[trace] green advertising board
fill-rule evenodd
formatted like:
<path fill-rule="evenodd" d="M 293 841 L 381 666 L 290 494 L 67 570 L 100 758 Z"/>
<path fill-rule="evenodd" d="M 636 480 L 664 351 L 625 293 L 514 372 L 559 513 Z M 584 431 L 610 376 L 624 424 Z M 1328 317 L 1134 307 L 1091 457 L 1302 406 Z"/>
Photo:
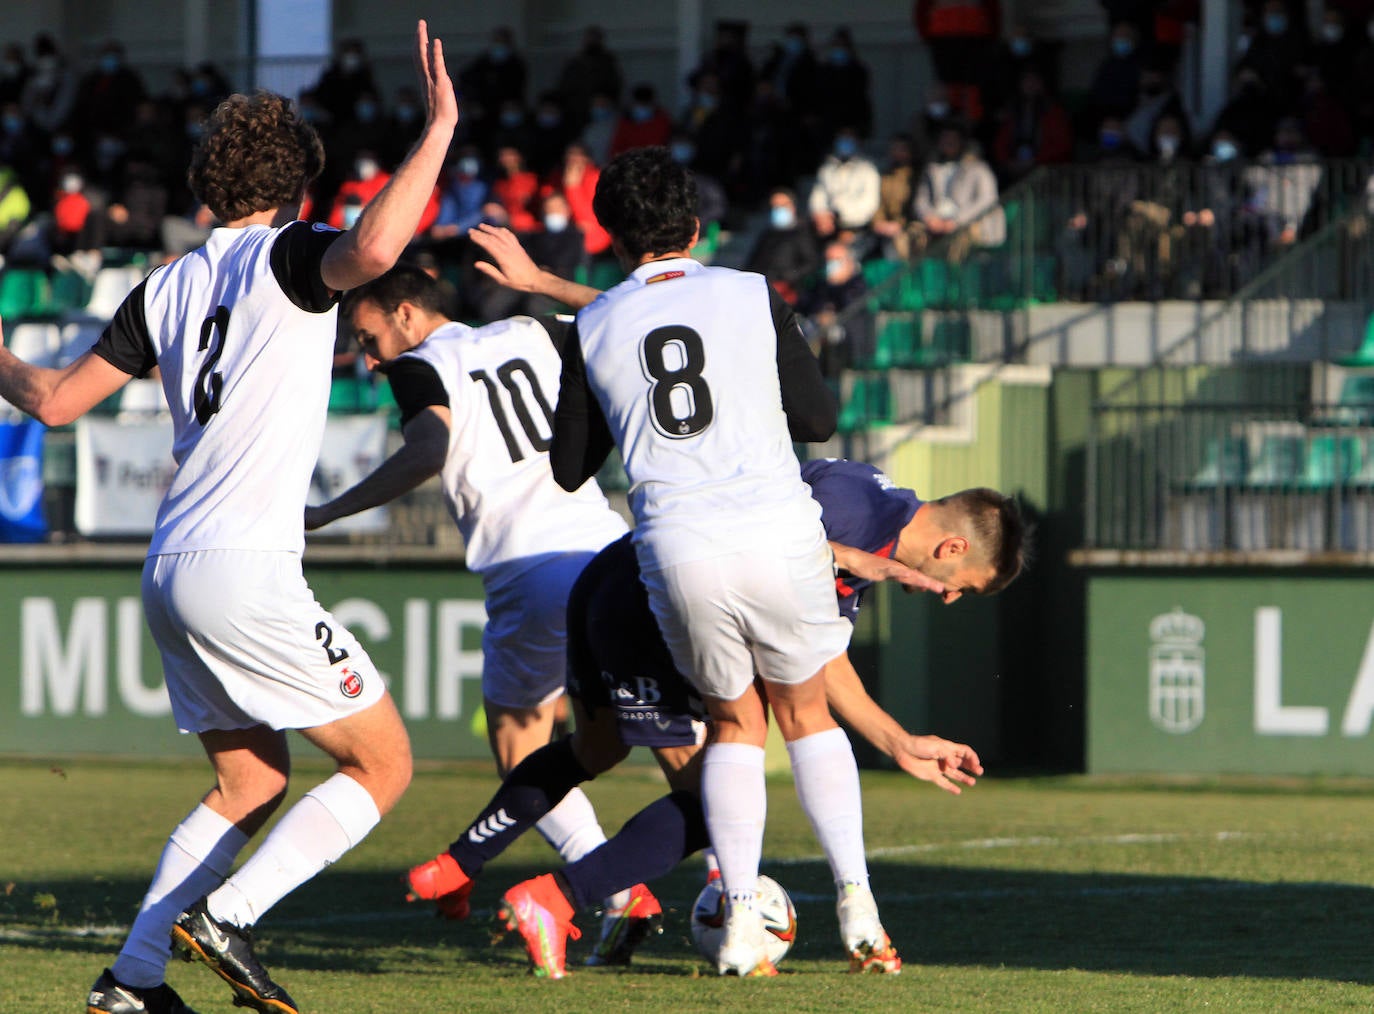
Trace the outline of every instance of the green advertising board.
<path fill-rule="evenodd" d="M 9 648 L 0 659 L 0 753 L 92 753 L 141 756 L 198 755 L 202 751 L 195 737 L 179 735 L 172 720 L 157 653 L 144 621 L 140 597 L 140 561 L 113 564 L 8 566 L 0 570 L 0 629 Z M 489 757 L 481 709 L 481 633 L 486 620 L 480 579 L 457 564 L 446 566 L 313 565 L 307 560 L 306 576 L 318 600 L 360 639 L 386 679 L 407 722 L 417 758 Z"/>
<path fill-rule="evenodd" d="M 1369 570 L 1257 569 L 1244 571 L 1184 570 L 1095 573 L 1088 582 L 1088 768 L 1090 772 L 1189 772 L 1279 774 L 1374 775 L 1374 579 Z"/>

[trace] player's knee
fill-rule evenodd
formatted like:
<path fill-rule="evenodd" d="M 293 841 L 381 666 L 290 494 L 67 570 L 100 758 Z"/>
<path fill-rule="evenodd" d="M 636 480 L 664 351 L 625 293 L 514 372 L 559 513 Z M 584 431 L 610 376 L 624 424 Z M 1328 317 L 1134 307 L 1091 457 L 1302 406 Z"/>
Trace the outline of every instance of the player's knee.
<path fill-rule="evenodd" d="M 630 749 L 616 736 L 588 734 L 580 728 L 572 735 L 572 749 L 575 757 L 587 772 L 594 777 L 612 769 L 628 756 Z"/>

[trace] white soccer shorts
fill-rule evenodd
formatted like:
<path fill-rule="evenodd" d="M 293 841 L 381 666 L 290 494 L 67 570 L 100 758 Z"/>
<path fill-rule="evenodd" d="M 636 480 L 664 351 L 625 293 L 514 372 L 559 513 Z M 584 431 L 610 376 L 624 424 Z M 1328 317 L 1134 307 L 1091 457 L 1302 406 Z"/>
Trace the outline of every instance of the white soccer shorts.
<path fill-rule="evenodd" d="M 490 571 L 486 572 L 486 606 L 488 617 L 482 639 L 483 655 L 482 687 L 484 699 L 494 705 L 516 709 L 537 708 L 556 699 L 565 692 L 566 666 L 566 608 L 570 588 L 596 553 L 588 551 L 553 554 L 507 578 Z"/>
<path fill-rule="evenodd" d="M 160 652 L 174 717 L 183 732 L 238 729 L 263 724 L 275 729 L 304 729 L 318 727 L 360 712 L 380 700 L 387 688 L 360 643 L 316 601 L 303 576 L 300 557 L 296 553 L 211 550 L 149 557 L 143 570 L 142 593 L 146 618 Z"/>
<path fill-rule="evenodd" d="M 788 684 L 802 683 L 847 649 L 853 626 L 838 613 L 834 582 L 833 559 L 828 545 L 822 538 L 804 554 L 790 557 L 760 552 L 743 552 L 679 564 L 642 574 L 654 614 L 677 667 L 703 695 L 726 700 L 736 700 L 750 688 L 756 672 L 766 681 Z"/>

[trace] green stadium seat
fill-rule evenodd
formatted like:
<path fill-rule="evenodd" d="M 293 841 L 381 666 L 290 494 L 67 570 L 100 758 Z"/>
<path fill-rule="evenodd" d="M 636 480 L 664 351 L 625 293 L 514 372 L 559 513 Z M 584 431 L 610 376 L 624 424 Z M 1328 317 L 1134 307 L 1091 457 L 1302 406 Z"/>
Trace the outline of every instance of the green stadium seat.
<path fill-rule="evenodd" d="M 13 320 L 23 317 L 44 315 L 48 310 L 49 302 L 47 276 L 42 270 L 25 268 L 9 268 L 0 273 L 0 317 L 6 320 Z"/>
<path fill-rule="evenodd" d="M 899 309 L 900 285 L 897 276 L 908 268 L 904 261 L 884 259 L 875 259 L 863 263 L 861 270 L 869 292 L 870 308 L 875 312 Z"/>
<path fill-rule="evenodd" d="M 91 284 L 79 271 L 56 271 L 52 277 L 50 283 L 50 310 L 54 313 L 62 313 L 85 308 L 90 297 L 92 288 Z"/>
<path fill-rule="evenodd" d="M 1338 401 L 1337 422 L 1348 425 L 1374 425 L 1374 374 L 1350 374 L 1344 378 Z"/>
<path fill-rule="evenodd" d="M 1186 483 L 1187 488 L 1206 489 L 1239 484 L 1245 480 L 1249 465 L 1247 441 L 1242 437 L 1226 436 L 1209 440 L 1206 446 L 1204 461 L 1198 470 Z"/>
<path fill-rule="evenodd" d="M 364 379 L 354 375 L 336 376 L 332 379 L 328 404 L 328 412 L 338 414 L 350 414 L 365 411 L 370 407 L 371 397 Z"/>
<path fill-rule="evenodd" d="M 719 222 L 710 222 L 699 238 L 697 243 L 690 251 L 692 257 L 708 264 L 712 261 L 720 246 L 721 226 Z"/>
<path fill-rule="evenodd" d="M 1246 476 L 1246 486 L 1271 487 L 1291 486 L 1299 480 L 1303 473 L 1304 449 L 1304 437 L 1295 435 L 1269 435 L 1263 439 L 1259 452 Z"/>
<path fill-rule="evenodd" d="M 599 290 L 604 291 L 618 284 L 625 278 L 625 273 L 616 261 L 608 260 L 593 260 L 587 272 L 587 280 L 585 284 Z"/>
<path fill-rule="evenodd" d="M 1365 329 L 1361 346 L 1351 355 L 1338 360 L 1339 365 L 1352 366 L 1374 366 L 1374 314 L 1371 314 L 1366 323 Z"/>
<path fill-rule="evenodd" d="M 885 312 L 878 315 L 873 357 L 869 363 L 857 364 L 862 368 L 884 369 L 913 367 L 920 364 L 921 327 L 921 315 L 910 312 Z"/>
<path fill-rule="evenodd" d="M 1353 480 L 1360 470 L 1362 454 L 1362 442 L 1358 437 L 1323 434 L 1312 438 L 1308 446 L 1305 460 L 1298 485 L 1307 489 L 1326 489 Z"/>
<path fill-rule="evenodd" d="M 941 314 L 936 319 L 929 344 L 918 348 L 914 365 L 925 367 L 940 367 L 956 362 L 966 362 L 970 359 L 971 331 L 968 318 L 961 314 Z"/>
<path fill-rule="evenodd" d="M 887 424 L 892 421 L 891 396 L 886 375 L 861 373 L 854 376 L 851 393 L 840 410 L 838 425 L 840 432 L 853 432 L 870 426 Z"/>

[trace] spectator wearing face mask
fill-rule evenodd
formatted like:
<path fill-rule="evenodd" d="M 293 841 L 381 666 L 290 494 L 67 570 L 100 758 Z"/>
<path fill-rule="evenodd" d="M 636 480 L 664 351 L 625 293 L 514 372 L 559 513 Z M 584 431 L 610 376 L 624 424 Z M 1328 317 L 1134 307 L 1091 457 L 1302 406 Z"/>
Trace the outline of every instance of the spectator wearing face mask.
<path fill-rule="evenodd" d="M 527 72 L 525 60 L 516 49 L 513 30 L 506 26 L 500 26 L 492 30 L 487 47 L 475 58 L 462 67 L 457 76 L 465 114 L 470 116 L 474 124 L 474 132 L 480 143 L 494 126 L 493 122 L 508 102 L 515 102 L 523 109 L 526 102 Z"/>
<path fill-rule="evenodd" d="M 937 138 L 935 150 L 916 187 L 913 208 L 916 225 L 914 245 L 918 251 L 932 240 L 947 236 L 951 238 L 945 252 L 950 259 L 959 260 L 971 246 L 995 246 L 1005 241 L 1005 219 L 998 202 L 998 188 L 995 174 L 968 141 L 967 128 L 957 120 L 943 127 Z"/>
<path fill-rule="evenodd" d="M 1195 195 L 1183 212 L 1182 220 L 1185 230 L 1185 248 L 1193 253 L 1201 280 L 1201 293 L 1204 298 L 1225 298 L 1241 285 L 1242 269 L 1249 270 L 1254 259 L 1245 252 L 1259 242 L 1257 231 L 1244 211 L 1247 199 L 1243 180 L 1242 148 L 1239 138 L 1223 126 L 1214 132 L 1200 161 Z"/>
<path fill-rule="evenodd" d="M 605 164 L 609 157 L 610 146 L 618 123 L 619 114 L 615 97 L 603 92 L 592 95 L 589 108 L 588 119 L 579 136 L 579 142 L 586 148 L 596 165 Z"/>
<path fill-rule="evenodd" d="M 45 33 L 36 37 L 34 45 L 34 66 L 21 94 L 20 104 L 26 119 L 40 132 L 50 134 L 66 129 L 76 100 L 78 82 L 52 36 Z"/>
<path fill-rule="evenodd" d="M 670 138 L 668 146 L 674 161 L 687 166 L 693 170 L 698 199 L 698 217 L 703 236 L 711 225 L 723 223 L 729 211 L 729 204 L 725 189 L 721 181 L 710 174 L 696 169 L 694 163 L 696 152 L 695 145 L 690 137 L 681 131 L 675 131 Z"/>
<path fill-rule="evenodd" d="M 849 28 L 839 27 L 832 33 L 825 47 L 817 75 L 817 86 L 820 106 L 819 113 L 823 128 L 832 135 L 844 126 L 852 126 L 858 138 L 868 138 L 872 125 L 872 104 L 870 92 L 870 75 L 866 64 L 859 59 Z"/>
<path fill-rule="evenodd" d="M 872 361 L 875 343 L 875 323 L 872 314 L 865 310 L 842 315 L 844 311 L 858 303 L 867 295 L 868 287 L 852 247 L 836 240 L 826 246 L 823 275 L 817 285 L 803 298 L 797 309 L 809 319 L 811 346 L 820 362 L 823 375 L 836 380 L 845 368 L 861 368 Z"/>
<path fill-rule="evenodd" d="M 387 154 L 393 145 L 388 124 L 378 94 L 370 90 L 360 91 L 347 119 L 334 124 L 328 135 L 327 159 L 333 157 L 340 164 L 346 166 L 354 163 L 359 152 L 368 152 L 379 162 L 385 165 L 393 165 Z"/>
<path fill-rule="evenodd" d="M 538 97 L 526 141 L 520 150 L 525 154 L 531 168 L 539 175 L 546 174 L 556 165 L 574 135 L 566 116 L 559 96 L 552 92 L 545 92 Z"/>
<path fill-rule="evenodd" d="M 883 172 L 880 183 L 880 203 L 871 226 L 882 245 L 882 256 L 889 259 L 905 259 L 910 256 L 911 240 L 911 206 L 917 180 L 912 141 L 908 135 L 898 133 L 889 141 L 887 170 Z"/>
<path fill-rule="evenodd" d="M 522 241 L 535 263 L 559 277 L 572 280 L 588 263 L 583 234 L 571 217 L 571 209 L 562 194 L 556 192 L 546 195 L 541 201 L 540 220 L 536 231 L 522 237 Z M 562 307 L 546 297 L 531 294 L 526 300 L 522 312 L 535 315 L 560 311 Z"/>
<path fill-rule="evenodd" d="M 790 189 L 781 187 L 773 189 L 769 199 L 769 224 L 759 235 L 744 265 L 746 270 L 764 275 L 772 286 L 789 305 L 796 305 L 802 293 L 821 267 L 822 261 L 819 245 L 807 222 L 799 215 L 796 196 Z"/>
<path fill-rule="evenodd" d="M 357 153 L 353 163 L 350 176 L 339 188 L 334 200 L 327 220 L 329 224 L 339 229 L 349 229 L 356 223 L 363 209 L 391 178 L 391 173 L 383 168 L 374 152 L 364 150 Z M 437 186 L 430 197 L 417 228 L 417 235 L 427 232 L 437 219 L 439 211 L 439 197 Z"/>
<path fill-rule="evenodd" d="M 24 87 L 32 71 L 25 57 L 22 45 L 14 42 L 5 46 L 0 56 L 0 104 L 20 101 Z"/>
<path fill-rule="evenodd" d="M 867 231 L 880 205 L 881 193 L 881 175 L 873 162 L 860 151 L 858 130 L 853 127 L 842 127 L 836 134 L 831 153 L 821 164 L 808 199 L 808 209 L 814 229 L 820 238 L 827 238 L 842 230 Z"/>
<path fill-rule="evenodd" d="M 1072 123 L 1066 110 L 1056 97 L 1048 92 L 1042 72 L 1029 63 L 1022 70 L 1016 94 L 1002 113 L 992 149 L 993 156 L 1007 183 L 1020 179 L 1036 166 L 1060 164 L 1071 160 L 1073 149 Z"/>
<path fill-rule="evenodd" d="M 1118 257 L 1124 262 L 1128 278 L 1122 287 L 1136 298 L 1155 299 L 1197 297 L 1196 279 L 1184 276 L 1180 271 L 1182 242 L 1184 238 L 1183 215 L 1193 196 L 1194 173 L 1189 162 L 1182 119 L 1166 113 L 1157 120 L 1147 146 L 1151 169 L 1142 173 L 1138 197 L 1131 201 L 1124 226 L 1119 235 Z"/>
<path fill-rule="evenodd" d="M 990 110 L 985 91 L 996 39 L 1001 35 L 1001 9 L 997 0 L 917 0 L 914 12 L 915 29 L 929 49 L 936 76 L 948 89 L 954 110 L 970 124 L 979 124 Z"/>
<path fill-rule="evenodd" d="M 1157 125 L 1164 118 L 1175 120 L 1182 133 L 1182 145 L 1191 148 L 1192 135 L 1185 106 L 1176 88 L 1171 68 L 1151 60 L 1141 72 L 1139 97 L 1135 107 L 1124 121 L 1124 127 L 1128 140 L 1138 151 L 1153 155 L 1152 147 Z"/>
<path fill-rule="evenodd" d="M 1242 65 L 1237 67 L 1232 77 L 1230 98 L 1218 114 L 1213 128 L 1213 132 L 1226 131 L 1239 147 L 1242 156 L 1250 156 L 1263 149 L 1268 143 L 1279 115 L 1276 101 L 1254 68 Z"/>
<path fill-rule="evenodd" d="M 1121 229 L 1132 203 L 1140 197 L 1140 154 L 1129 143 L 1120 117 L 1106 116 L 1098 127 L 1096 148 L 1087 158 L 1094 170 L 1081 176 L 1078 191 L 1072 195 L 1072 210 L 1060 238 L 1058 251 L 1062 274 L 1062 286 L 1070 298 L 1095 300 L 1123 298 L 1128 265 L 1119 256 Z"/>
<path fill-rule="evenodd" d="M 748 105 L 726 100 L 720 81 L 714 73 L 703 73 L 696 79 L 695 90 L 681 122 L 681 128 L 692 140 L 696 148 L 694 167 L 717 178 L 730 188 L 740 176 L 744 167 L 744 154 L 748 146 Z"/>
<path fill-rule="evenodd" d="M 632 88 L 630 105 L 621 114 L 610 147 L 611 157 L 634 148 L 668 144 L 673 130 L 672 118 L 658 102 L 653 85 L 642 83 Z"/>
<path fill-rule="evenodd" d="M 1099 118 L 1106 116 L 1125 119 L 1133 110 L 1137 102 L 1143 63 L 1137 28 L 1130 21 L 1119 21 L 1112 28 L 1108 44 L 1108 53 L 1098 65 L 1090 90 L 1091 113 Z"/>
<path fill-rule="evenodd" d="M 75 111 L 78 132 L 92 137 L 97 130 L 104 130 L 121 136 L 132 123 L 135 106 L 148 94 L 139 73 L 127 65 L 124 48 L 118 41 L 110 40 L 103 45 L 97 59 L 96 66 L 82 78 L 78 90 Z"/>
<path fill-rule="evenodd" d="M 450 163 L 440 190 L 439 213 L 429 231 L 430 237 L 435 240 L 466 240 L 467 230 L 482 222 L 490 188 L 481 175 L 482 166 L 476 148 L 467 146 L 458 151 L 456 159 Z"/>
<path fill-rule="evenodd" d="M 412 85 L 399 87 L 395 94 L 394 102 L 384 116 L 384 126 L 381 156 L 389 164 L 399 164 L 420 134 L 424 123 L 424 111 L 421 107 L 417 92 Z"/>
<path fill-rule="evenodd" d="M 611 238 L 596 217 L 592 204 L 600 174 L 584 147 L 574 142 L 566 149 L 561 166 L 550 176 L 541 191 L 541 197 L 557 191 L 566 198 L 572 219 L 583 232 L 585 249 L 588 255 L 595 256 L 607 252 L 611 245 Z"/>
<path fill-rule="evenodd" d="M 603 28 L 594 25 L 585 28 L 581 47 L 564 65 L 561 72 L 557 92 L 562 101 L 564 115 L 574 129 L 580 130 L 589 122 L 594 98 L 599 95 L 607 96 L 613 108 L 620 98 L 623 87 L 623 78 L 617 56 L 607 47 Z"/>
<path fill-rule="evenodd" d="M 1261 8 L 1257 32 L 1238 66 L 1254 70 L 1259 75 L 1281 116 L 1291 112 L 1300 90 L 1296 69 L 1310 61 L 1310 42 L 1304 18 L 1293 14 L 1284 0 L 1265 0 Z"/>
<path fill-rule="evenodd" d="M 20 172 L 27 186 L 33 186 L 34 172 L 41 147 L 41 138 L 24 117 L 19 101 L 11 100 L 0 104 L 0 164 L 9 166 Z"/>
<path fill-rule="evenodd" d="M 318 104 L 335 124 L 341 124 L 354 118 L 358 101 L 365 92 L 376 97 L 379 92 L 363 41 L 357 37 L 339 41 L 335 57 L 326 68 L 312 90 Z"/>

